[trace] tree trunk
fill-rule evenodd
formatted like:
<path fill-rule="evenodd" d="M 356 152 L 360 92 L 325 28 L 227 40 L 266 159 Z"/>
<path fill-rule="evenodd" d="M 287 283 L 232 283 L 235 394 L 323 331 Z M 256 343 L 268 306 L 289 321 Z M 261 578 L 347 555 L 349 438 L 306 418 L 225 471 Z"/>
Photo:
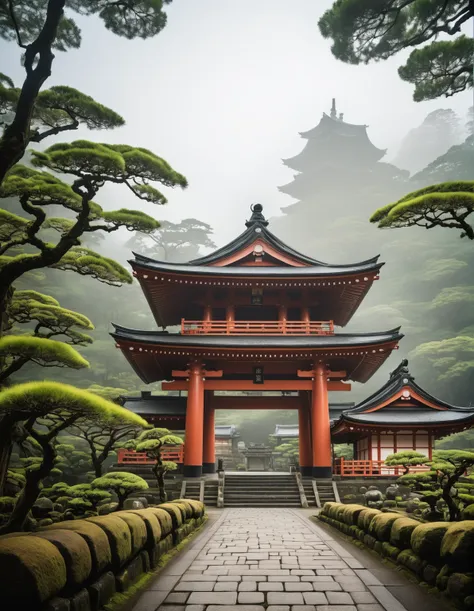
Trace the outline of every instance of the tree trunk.
<path fill-rule="evenodd" d="M 128 494 L 122 495 L 117 492 L 118 501 L 118 505 L 117 506 L 116 511 L 119 511 L 123 509 L 124 503 L 127 498 Z"/>
<path fill-rule="evenodd" d="M 0 418 L 0 496 L 5 496 L 5 488 L 8 468 L 13 445 L 11 436 L 12 428 L 16 420 L 11 416 L 7 415 Z"/>
<path fill-rule="evenodd" d="M 27 74 L 21 90 L 16 109 L 14 118 L 11 124 L 7 126 L 0 141 L 0 185 L 7 172 L 22 158 L 29 143 L 31 118 L 36 100 L 42 86 L 51 73 L 53 58 L 52 47 L 56 37 L 57 29 L 63 15 L 63 10 L 66 0 L 49 0 L 45 22 L 36 40 L 26 47 L 24 64 Z"/>
<path fill-rule="evenodd" d="M 26 479 L 26 484 L 19 496 L 10 518 L 6 525 L 0 528 L 0 535 L 14 532 L 22 530 L 25 521 L 29 513 L 40 493 L 42 480 L 48 476 L 53 468 L 56 455 L 55 450 L 49 442 L 42 443 L 43 455 L 43 460 L 39 469 L 28 473 Z"/>
<path fill-rule="evenodd" d="M 451 490 L 454 485 L 462 474 L 462 472 L 458 475 L 456 474 L 448 478 L 447 482 L 442 488 L 442 496 L 448 507 L 449 515 L 451 522 L 457 521 L 459 517 L 459 510 L 456 504 L 451 495 Z"/>
<path fill-rule="evenodd" d="M 158 484 L 159 492 L 160 502 L 163 503 L 167 501 L 167 494 L 165 488 L 165 483 L 164 476 L 165 472 L 162 465 L 161 457 L 159 457 L 156 462 L 152 469 Z"/>

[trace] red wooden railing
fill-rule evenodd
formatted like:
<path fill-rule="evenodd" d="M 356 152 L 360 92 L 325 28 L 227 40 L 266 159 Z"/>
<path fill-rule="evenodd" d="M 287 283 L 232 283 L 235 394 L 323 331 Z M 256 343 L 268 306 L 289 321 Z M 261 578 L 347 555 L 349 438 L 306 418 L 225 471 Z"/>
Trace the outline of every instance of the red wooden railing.
<path fill-rule="evenodd" d="M 339 458 L 334 461 L 333 468 L 333 474 L 343 476 L 358 476 L 369 477 L 392 476 L 401 476 L 405 471 L 404 467 L 400 466 L 392 467 L 386 466 L 383 460 L 348 460 L 343 458 Z M 423 465 L 410 467 L 410 472 L 415 472 L 426 471 L 430 467 Z"/>
<path fill-rule="evenodd" d="M 125 449 L 119 449 L 117 453 L 117 460 L 118 464 L 154 464 L 155 461 L 147 457 L 146 453 L 133 451 Z M 182 445 L 177 447 L 173 447 L 163 448 L 162 453 L 161 451 L 162 460 L 171 461 L 178 463 L 184 463 L 184 449 Z"/>
<path fill-rule="evenodd" d="M 230 335 L 334 335 L 334 325 L 333 321 L 206 321 L 188 320 L 182 319 L 181 324 L 181 333 L 186 335 L 195 334 Z"/>

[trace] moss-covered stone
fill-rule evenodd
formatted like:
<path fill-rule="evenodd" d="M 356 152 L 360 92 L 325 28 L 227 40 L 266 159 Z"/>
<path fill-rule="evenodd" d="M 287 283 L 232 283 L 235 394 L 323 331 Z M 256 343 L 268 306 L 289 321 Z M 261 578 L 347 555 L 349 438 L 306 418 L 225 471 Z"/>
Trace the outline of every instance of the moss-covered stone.
<path fill-rule="evenodd" d="M 92 560 L 88 545 L 83 537 L 77 532 L 60 529 L 35 533 L 35 536 L 49 541 L 56 546 L 63 558 L 66 566 L 67 574 L 67 581 L 66 586 L 69 591 L 75 591 L 81 587 L 89 578 L 92 570 Z"/>
<path fill-rule="evenodd" d="M 147 528 L 142 518 L 131 510 L 130 512 L 122 511 L 114 514 L 114 516 L 119 518 L 125 521 L 130 529 L 132 549 L 132 554 L 133 556 L 139 553 L 146 546 L 147 538 Z"/>
<path fill-rule="evenodd" d="M 436 584 L 436 580 L 439 573 L 439 568 L 430 564 L 429 564 L 424 567 L 422 575 L 424 581 L 430 585 L 434 585 Z"/>
<path fill-rule="evenodd" d="M 370 523 L 369 528 L 369 534 L 373 535 L 377 539 L 380 541 L 390 541 L 390 534 L 393 523 L 397 520 L 401 518 L 400 514 L 396 513 L 381 513 L 378 515 L 374 516 Z"/>
<path fill-rule="evenodd" d="M 193 517 L 193 509 L 190 503 L 185 499 L 178 499 L 171 502 L 176 505 L 181 509 L 183 516 L 183 521 L 187 521 L 185 520 L 190 519 Z"/>
<path fill-rule="evenodd" d="M 461 521 L 461 522 L 450 524 L 442 540 L 441 549 L 441 557 L 443 561 L 455 571 L 466 573 L 474 571 L 474 521 Z"/>
<path fill-rule="evenodd" d="M 161 508 L 157 507 L 149 507 L 148 509 L 156 516 L 159 522 L 161 529 L 162 534 L 162 538 L 164 538 L 172 532 L 173 528 L 173 521 L 170 513 Z"/>
<path fill-rule="evenodd" d="M 390 543 L 400 549 L 409 549 L 411 546 L 411 535 L 414 529 L 420 525 L 420 522 L 411 518 L 405 517 L 401 517 L 393 523 L 390 533 Z"/>
<path fill-rule="evenodd" d="M 329 516 L 331 507 L 335 505 L 338 505 L 338 503 L 334 502 L 325 502 L 323 506 L 321 512 L 322 515 L 330 517 Z"/>
<path fill-rule="evenodd" d="M 357 520 L 360 513 L 366 508 L 362 505 L 358 504 L 349 504 L 344 507 L 344 509 L 342 514 L 342 518 L 345 523 L 349 525 L 353 525 L 357 524 Z"/>
<path fill-rule="evenodd" d="M 141 557 L 137 556 L 121 571 L 116 575 L 116 590 L 123 593 L 142 575 L 143 571 L 143 562 Z"/>
<path fill-rule="evenodd" d="M 181 502 L 183 501 L 192 507 L 192 517 L 199 518 L 203 516 L 205 512 L 205 504 L 200 501 L 193 499 L 178 499 L 172 502 Z"/>
<path fill-rule="evenodd" d="M 76 532 L 84 538 L 88 546 L 92 561 L 92 576 L 96 577 L 109 568 L 112 559 L 110 546 L 107 536 L 100 527 L 87 520 L 72 520 L 58 523 L 48 527 L 43 532 L 47 532 L 51 529 L 64 529 Z"/>
<path fill-rule="evenodd" d="M 467 506 L 462 510 L 461 516 L 463 520 L 474 520 L 474 504 L 471 504 Z"/>
<path fill-rule="evenodd" d="M 453 572 L 448 565 L 444 565 L 440 570 L 436 578 L 436 587 L 441 591 L 446 590 L 449 577 Z"/>
<path fill-rule="evenodd" d="M 423 559 L 428 561 L 433 564 L 439 564 L 441 543 L 448 528 L 449 524 L 445 522 L 435 522 L 431 523 L 421 524 L 414 529 L 411 536 L 411 547 L 414 552 Z"/>
<path fill-rule="evenodd" d="M 130 560 L 132 556 L 131 535 L 129 527 L 125 521 L 113 515 L 99 516 L 88 518 L 87 520 L 103 529 L 108 539 L 112 556 L 112 566 L 114 570 L 118 570 Z"/>
<path fill-rule="evenodd" d="M 147 538 L 146 547 L 151 548 L 159 542 L 161 538 L 161 527 L 157 517 L 151 510 L 147 509 L 143 509 L 139 510 L 134 510 L 129 513 L 139 516 L 144 522 L 146 528 Z M 120 512 L 120 516 L 124 512 Z"/>
<path fill-rule="evenodd" d="M 473 574 L 469 575 L 462 573 L 454 573 L 449 576 L 446 590 L 450 598 L 454 600 L 461 601 L 468 596 L 474 594 L 474 579 Z"/>
<path fill-rule="evenodd" d="M 3 538 L 0 543 L 1 605 L 6 609 L 36 609 L 41 607 L 42 603 L 55 596 L 65 587 L 67 579 L 66 565 L 62 556 L 57 547 L 47 540 L 32 536 Z"/>
<path fill-rule="evenodd" d="M 381 513 L 378 509 L 366 508 L 360 512 L 358 518 L 358 525 L 364 532 L 368 532 L 370 523 L 373 518 Z"/>
<path fill-rule="evenodd" d="M 382 554 L 386 557 L 393 559 L 391 560 L 396 560 L 401 551 L 399 548 L 387 542 L 383 542 L 382 545 Z"/>
<path fill-rule="evenodd" d="M 421 576 L 424 568 L 426 565 L 428 563 L 421 558 L 411 550 L 407 549 L 400 552 L 397 559 L 398 563 L 408 568 L 416 574 Z"/>
<path fill-rule="evenodd" d="M 174 530 L 178 528 L 183 524 L 184 520 L 182 510 L 176 504 L 170 503 L 164 503 L 160 504 L 158 508 L 165 510 L 171 517 Z"/>

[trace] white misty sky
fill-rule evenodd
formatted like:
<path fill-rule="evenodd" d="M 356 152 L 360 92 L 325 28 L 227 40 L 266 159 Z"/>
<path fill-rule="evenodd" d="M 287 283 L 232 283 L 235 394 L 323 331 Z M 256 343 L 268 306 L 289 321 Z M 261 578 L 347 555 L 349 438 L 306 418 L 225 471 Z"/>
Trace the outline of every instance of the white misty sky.
<path fill-rule="evenodd" d="M 412 87 L 399 79 L 396 68 L 403 62 L 404 54 L 386 62 L 364 66 L 349 66 L 335 60 L 330 53 L 330 41 L 322 38 L 316 25 L 320 16 L 333 0 L 175 0 L 168 8 L 168 26 L 154 39 L 129 41 L 108 33 L 99 19 L 79 18 L 84 42 L 79 50 L 57 54 L 48 86 L 60 84 L 76 87 L 122 114 L 128 123 L 124 128 L 110 132 L 80 132 L 63 134 L 57 140 L 71 140 L 78 137 L 147 147 L 166 159 L 188 178 L 190 187 L 185 191 L 164 189 L 169 199 L 167 207 L 144 206 L 123 189 L 110 189 L 97 199 L 106 208 L 138 207 L 159 218 L 174 221 L 193 216 L 214 225 L 216 242 L 221 245 L 241 231 L 251 203 L 262 202 L 267 216 L 275 215 L 293 200 L 277 190 L 277 186 L 291 181 L 292 173 L 280 160 L 298 154 L 304 143 L 298 133 L 316 126 L 323 111 L 329 111 L 332 96 L 348 122 L 368 124 L 370 137 L 376 146 L 389 149 L 387 159 L 394 155 L 401 138 L 411 128 L 419 124 L 427 113 L 437 108 L 450 107 L 463 115 L 472 101 L 472 92 L 421 104 L 412 102 Z M 1 41 L 0 45 L 1 69 L 21 84 L 23 74 L 16 45 Z"/>

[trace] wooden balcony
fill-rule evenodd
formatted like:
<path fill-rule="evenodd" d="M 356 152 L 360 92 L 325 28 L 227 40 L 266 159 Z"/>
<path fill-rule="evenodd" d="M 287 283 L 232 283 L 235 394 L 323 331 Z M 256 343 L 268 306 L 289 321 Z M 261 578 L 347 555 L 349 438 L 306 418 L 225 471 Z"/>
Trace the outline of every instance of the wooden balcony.
<path fill-rule="evenodd" d="M 333 321 L 228 321 L 199 321 L 182 319 L 181 324 L 181 333 L 185 335 L 201 335 L 205 334 L 214 335 L 273 335 L 277 336 L 284 335 L 334 335 L 334 325 Z"/>
<path fill-rule="evenodd" d="M 390 467 L 385 465 L 384 460 L 347 460 L 343 458 L 339 458 L 334 461 L 333 468 L 333 474 L 345 477 L 374 477 L 395 476 L 399 477 L 404 474 L 405 470 L 403 466 Z M 419 466 L 410 466 L 410 472 L 417 472 L 429 470 L 429 466 L 421 465 Z"/>
<path fill-rule="evenodd" d="M 117 452 L 117 460 L 118 464 L 146 464 L 155 464 L 155 461 L 148 458 L 145 452 L 139 452 L 123 449 L 119 449 Z M 161 455 L 163 461 L 170 461 L 178 463 L 183 463 L 184 459 L 184 446 L 176 446 L 168 447 L 164 446 Z"/>

